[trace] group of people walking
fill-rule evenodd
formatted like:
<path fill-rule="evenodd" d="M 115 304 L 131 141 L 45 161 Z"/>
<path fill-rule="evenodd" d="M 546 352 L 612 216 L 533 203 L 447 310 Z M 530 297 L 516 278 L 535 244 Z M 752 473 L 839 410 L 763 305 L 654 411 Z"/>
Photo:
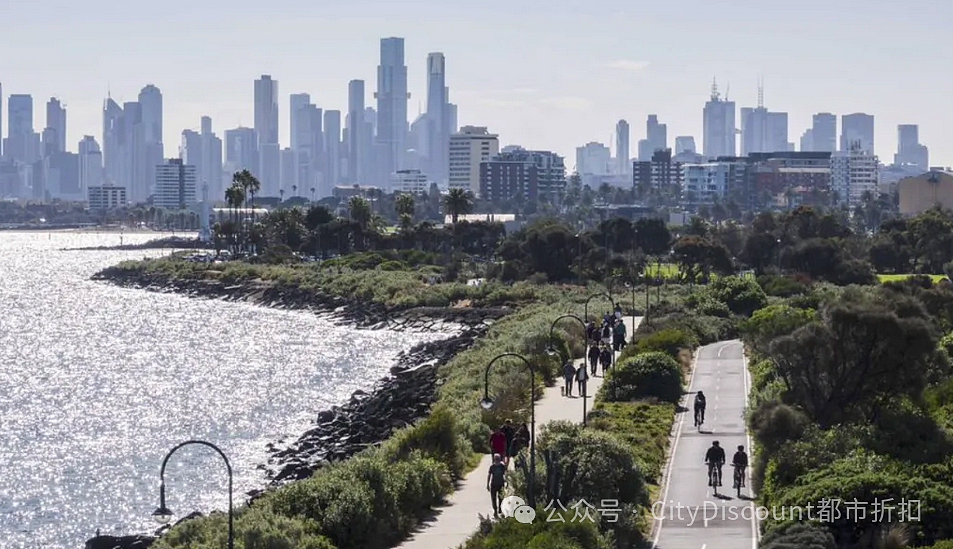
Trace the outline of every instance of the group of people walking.
<path fill-rule="evenodd" d="M 621 318 L 622 314 L 621 308 L 617 306 L 614 313 L 607 312 L 603 317 L 601 326 L 597 326 L 593 321 L 589 320 L 586 327 L 588 373 L 585 364 L 577 369 L 571 360 L 565 363 L 563 369 L 563 375 L 565 383 L 564 396 L 572 397 L 573 382 L 577 383 L 579 396 L 583 396 L 585 385 L 590 376 L 597 376 L 601 365 L 603 375 L 612 364 L 614 352 L 619 351 L 626 345 L 627 328 Z"/>
<path fill-rule="evenodd" d="M 493 453 L 493 463 L 489 468 L 487 480 L 487 489 L 490 493 L 495 517 L 499 517 L 500 507 L 506 482 L 505 475 L 511 458 L 516 456 L 521 450 L 529 446 L 530 438 L 530 432 L 526 423 L 523 423 L 517 430 L 510 419 L 506 419 L 502 426 L 498 427 L 490 436 L 489 442 Z"/>

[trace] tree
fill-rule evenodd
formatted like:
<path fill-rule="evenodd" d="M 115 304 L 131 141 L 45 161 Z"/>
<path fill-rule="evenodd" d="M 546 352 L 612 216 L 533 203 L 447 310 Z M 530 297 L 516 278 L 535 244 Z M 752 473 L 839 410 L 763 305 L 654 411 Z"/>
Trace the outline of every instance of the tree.
<path fill-rule="evenodd" d="M 636 234 L 636 246 L 641 249 L 645 254 L 654 256 L 666 254 L 670 250 L 672 237 L 671 233 L 663 220 L 658 218 L 640 218 L 635 222 L 634 227 Z"/>
<path fill-rule="evenodd" d="M 696 235 L 687 235 L 679 238 L 673 248 L 673 256 L 683 275 L 691 282 L 696 281 L 700 274 L 703 281 L 707 281 L 712 271 L 728 274 L 733 270 L 731 257 L 724 245 Z"/>
<path fill-rule="evenodd" d="M 474 200 L 472 194 L 467 190 L 456 187 L 450 189 L 447 195 L 443 196 L 443 205 L 445 213 L 451 216 L 452 223 L 456 223 L 460 215 L 465 215 L 471 212 L 473 208 Z"/>
<path fill-rule="evenodd" d="M 354 221 L 359 224 L 362 230 L 366 230 L 369 226 L 371 221 L 371 212 L 369 203 L 365 198 L 358 196 L 352 196 L 348 202 L 348 210 L 350 218 Z"/>
<path fill-rule="evenodd" d="M 413 218 L 416 208 L 414 197 L 408 193 L 400 193 L 397 197 L 394 204 L 402 230 L 406 232 L 413 226 Z"/>

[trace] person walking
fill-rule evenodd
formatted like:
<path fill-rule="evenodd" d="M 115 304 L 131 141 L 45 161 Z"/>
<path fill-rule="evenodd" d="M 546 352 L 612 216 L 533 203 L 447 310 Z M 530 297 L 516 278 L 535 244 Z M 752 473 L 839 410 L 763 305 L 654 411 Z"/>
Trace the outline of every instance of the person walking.
<path fill-rule="evenodd" d="M 506 441 L 506 452 L 503 456 L 504 465 L 508 466 L 511 457 L 514 455 L 513 450 L 513 440 L 515 436 L 516 430 L 510 419 L 506 419 L 501 429 L 501 430 L 505 437 Z"/>
<path fill-rule="evenodd" d="M 578 384 L 578 391 L 581 398 L 586 396 L 584 391 L 586 383 L 589 377 L 587 370 L 583 367 L 578 369 L 576 375 L 576 380 Z"/>
<path fill-rule="evenodd" d="M 607 319 L 603 325 L 602 330 L 602 342 L 607 345 L 611 343 L 611 330 L 610 323 Z"/>
<path fill-rule="evenodd" d="M 602 368 L 602 375 L 605 376 L 612 362 L 612 352 L 607 344 L 604 344 L 600 353 L 600 357 L 599 357 Z"/>
<path fill-rule="evenodd" d="M 502 458 L 500 454 L 494 454 L 493 458 L 493 462 L 489 468 L 487 480 L 487 489 L 490 493 L 494 514 L 494 518 L 498 518 L 503 497 L 503 493 L 506 482 L 505 477 L 506 467 L 502 462 Z"/>
<path fill-rule="evenodd" d="M 490 442 L 491 452 L 496 455 L 502 456 L 505 455 L 506 449 L 506 436 L 499 427 L 490 435 Z"/>
<path fill-rule="evenodd" d="M 588 353 L 588 359 L 590 367 L 591 374 L 594 376 L 596 373 L 599 359 L 600 355 L 600 350 L 598 344 L 594 342 L 590 347 Z"/>
<path fill-rule="evenodd" d="M 620 321 L 616 323 L 616 324 L 613 330 L 613 351 L 619 351 L 625 346 L 626 342 L 626 333 L 627 329 L 624 322 Z"/>
<path fill-rule="evenodd" d="M 564 368 L 565 390 L 565 396 L 571 397 L 573 380 L 574 380 L 576 373 L 576 369 L 573 365 L 571 359 L 565 363 Z"/>

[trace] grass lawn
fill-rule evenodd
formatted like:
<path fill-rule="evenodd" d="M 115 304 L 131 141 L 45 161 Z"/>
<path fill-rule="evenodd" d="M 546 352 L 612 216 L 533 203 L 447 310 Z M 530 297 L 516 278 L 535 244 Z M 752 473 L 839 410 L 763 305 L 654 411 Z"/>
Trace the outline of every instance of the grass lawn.
<path fill-rule="evenodd" d="M 878 274 L 877 277 L 881 283 L 887 282 L 900 281 L 915 275 L 911 274 Z M 940 274 L 931 274 L 930 277 L 933 281 L 935 283 L 939 282 L 942 279 L 946 278 L 946 275 Z"/>
<path fill-rule="evenodd" d="M 646 266 L 644 274 L 654 277 L 659 274 L 665 278 L 671 278 L 677 276 L 679 273 L 678 265 L 673 263 L 661 263 L 660 265 L 653 263 Z"/>

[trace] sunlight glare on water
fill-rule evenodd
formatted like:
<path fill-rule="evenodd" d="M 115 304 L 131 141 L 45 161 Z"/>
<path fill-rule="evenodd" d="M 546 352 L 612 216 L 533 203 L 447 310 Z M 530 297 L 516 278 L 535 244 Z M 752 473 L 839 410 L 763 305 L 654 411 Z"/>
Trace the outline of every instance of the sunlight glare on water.
<path fill-rule="evenodd" d="M 262 487 L 266 480 L 257 466 L 267 459 L 265 444 L 301 434 L 318 412 L 345 401 L 355 389 L 368 389 L 392 367 L 399 351 L 441 335 L 347 329 L 309 313 L 274 310 L 258 306 L 120 288 L 88 279 L 95 271 L 125 259 L 166 254 L 167 250 L 127 251 L 60 251 L 64 248 L 119 244 L 118 234 L 74 233 L 17 233 L 0 231 L 0 547 L 80 548 L 97 530 L 114 535 L 154 531 L 150 515 L 158 503 L 158 475 L 162 458 L 175 444 L 196 437 L 219 445 L 230 458 L 235 474 L 235 503 L 240 504 L 248 490 Z M 168 505 L 179 517 L 190 512 L 225 508 L 227 488 L 224 464 L 211 450 L 192 445 L 177 452 L 166 470 Z M 145 242 L 156 235 L 125 234 L 124 243 Z"/>

